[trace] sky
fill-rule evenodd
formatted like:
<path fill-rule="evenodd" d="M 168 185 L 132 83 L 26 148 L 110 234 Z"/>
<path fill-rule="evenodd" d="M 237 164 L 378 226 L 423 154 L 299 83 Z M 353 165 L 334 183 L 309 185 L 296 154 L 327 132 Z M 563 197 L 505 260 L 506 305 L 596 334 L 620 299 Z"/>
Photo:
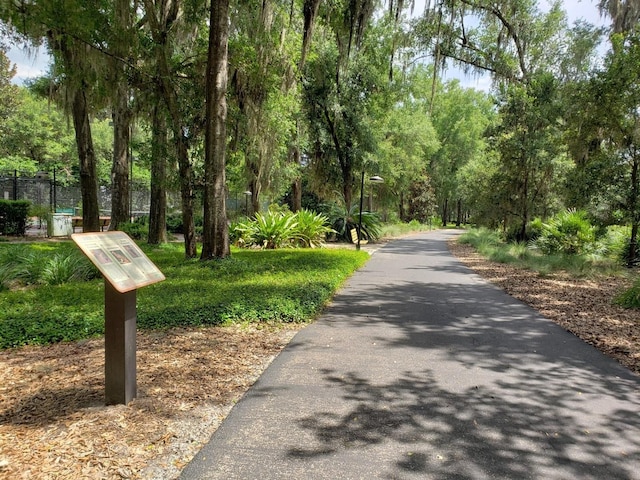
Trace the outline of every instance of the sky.
<path fill-rule="evenodd" d="M 7 53 L 10 61 L 16 64 L 18 72 L 12 81 L 17 84 L 23 84 L 26 79 L 43 75 L 48 70 L 49 58 L 45 48 L 28 52 L 18 47 L 12 47 Z M 568 0 L 563 2 L 564 8 L 567 12 L 570 24 L 577 20 L 582 19 L 596 25 L 604 25 L 608 23 L 607 19 L 601 17 L 597 8 L 597 0 Z M 478 77 L 466 76 L 458 69 L 450 68 L 445 75 L 446 79 L 458 78 L 461 82 L 462 86 L 482 90 L 489 90 L 491 81 L 487 75 Z M 422 12 L 424 8 L 425 0 L 416 0 L 415 13 Z M 540 0 L 540 6 L 544 11 L 550 3 L 546 0 Z"/>

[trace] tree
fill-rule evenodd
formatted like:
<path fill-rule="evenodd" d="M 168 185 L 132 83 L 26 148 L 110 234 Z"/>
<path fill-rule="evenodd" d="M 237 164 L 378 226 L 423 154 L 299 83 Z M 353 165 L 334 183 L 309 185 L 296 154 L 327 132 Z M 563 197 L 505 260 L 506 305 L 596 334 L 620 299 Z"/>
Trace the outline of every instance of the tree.
<path fill-rule="evenodd" d="M 133 7 L 130 0 L 115 0 L 113 6 L 111 35 L 109 45 L 111 54 L 107 76 L 112 98 L 112 116 L 114 129 L 113 142 L 113 156 L 111 190 L 112 199 L 111 210 L 110 230 L 118 230 L 121 224 L 129 222 L 131 217 L 129 195 L 130 147 L 131 125 L 133 114 L 130 104 L 131 92 L 128 79 L 128 64 L 134 38 L 132 25 L 133 15 Z"/>
<path fill-rule="evenodd" d="M 640 113 L 637 108 L 640 103 L 640 35 L 634 33 L 612 35 L 612 49 L 605 61 L 605 66 L 580 88 L 579 94 L 573 97 L 576 107 L 572 120 L 573 130 L 578 140 L 571 151 L 576 162 L 577 170 L 586 181 L 588 199 L 600 199 L 610 209 L 616 209 L 619 205 L 624 213 L 624 220 L 631 225 L 627 263 L 631 267 L 638 257 L 638 232 L 640 224 Z"/>
<path fill-rule="evenodd" d="M 292 180 L 289 174 L 293 162 L 285 163 L 290 152 L 290 146 L 295 146 L 296 126 L 295 121 L 299 108 L 295 75 L 295 68 L 299 51 L 299 36 L 287 33 L 299 17 L 294 14 L 291 3 L 279 0 L 258 1 L 249 8 L 238 11 L 231 26 L 229 67 L 230 73 L 230 121 L 233 134 L 230 148 L 234 160 L 241 161 L 244 167 L 241 189 L 251 192 L 252 211 L 260 211 L 260 199 L 263 193 Z"/>
<path fill-rule="evenodd" d="M 370 31 L 374 4 L 367 1 L 346 4 L 343 10 L 327 12 L 329 18 L 327 27 L 320 39 L 316 42 L 316 50 L 313 60 L 309 59 L 306 64 L 303 91 L 305 108 L 310 127 L 310 135 L 312 148 L 311 165 L 318 182 L 330 190 L 338 187 L 348 208 L 351 204 L 355 184 L 367 155 L 374 151 L 375 147 L 371 124 L 380 99 L 388 86 L 387 71 L 390 45 L 385 44 L 384 30 L 378 30 L 379 36 Z"/>
<path fill-rule="evenodd" d="M 557 81 L 548 73 L 534 77 L 527 85 L 512 84 L 503 94 L 499 109 L 500 123 L 488 131 L 489 142 L 500 158 L 501 166 L 498 174 L 502 180 L 501 193 L 508 195 L 503 204 L 506 229 L 515 218 L 514 230 L 514 238 L 519 241 L 527 240 L 527 224 L 536 215 L 544 216 L 549 208 L 553 190 L 566 166 L 562 151 L 561 132 L 559 128 L 561 115 Z"/>
<path fill-rule="evenodd" d="M 199 99 L 194 92 L 199 91 L 203 84 L 196 79 L 205 77 L 200 68 L 196 53 L 182 43 L 198 37 L 200 26 L 200 2 L 189 3 L 188 15 L 180 9 L 184 7 L 183 2 L 169 2 L 150 0 L 143 0 L 148 37 L 143 40 L 149 42 L 153 55 L 152 91 L 150 97 L 154 101 L 161 99 L 165 108 L 156 113 L 167 112 L 169 129 L 172 135 L 172 139 L 179 172 L 185 253 L 186 258 L 195 258 L 197 254 L 194 214 L 195 186 L 195 175 L 190 156 L 190 149 L 199 136 L 203 125 L 194 118 L 201 114 Z M 196 86 L 185 81 L 188 79 L 195 79 Z"/>
<path fill-rule="evenodd" d="M 375 161 L 372 172 L 383 176 L 385 183 L 377 189 L 393 193 L 397 205 L 399 218 L 404 220 L 413 215 L 411 208 L 418 200 L 412 197 L 412 193 L 419 193 L 425 199 L 423 193 L 432 194 L 431 180 L 426 173 L 429 163 L 440 147 L 440 143 L 428 112 L 429 108 L 430 73 L 427 69 L 420 67 L 406 73 L 403 81 L 398 80 L 399 75 L 394 76 L 397 80 L 397 88 L 390 90 L 391 106 L 382 108 L 379 114 L 372 118 L 373 132 L 376 139 L 377 148 L 373 157 Z"/>
<path fill-rule="evenodd" d="M 63 112 L 46 100 L 34 95 L 27 88 L 12 86 L 17 93 L 14 99 L 16 103 L 11 114 L 0 122 L 0 139 L 0 160 L 4 168 L 8 167 L 19 170 L 32 172 L 45 171 L 52 173 L 54 168 L 57 170 L 57 179 L 65 184 L 72 181 L 72 170 L 77 164 L 77 157 L 74 141 L 74 135 L 64 118 Z M 5 101 L 11 97 L 2 97 Z"/>
<path fill-rule="evenodd" d="M 226 195 L 225 184 L 226 122 L 227 109 L 226 102 L 227 78 L 229 5 L 227 0 L 212 1 L 210 13 L 210 26 L 206 83 L 205 177 L 204 222 L 202 260 L 229 257 L 230 250 L 225 200 Z"/>
<path fill-rule="evenodd" d="M 46 38 L 48 47 L 53 53 L 57 70 L 63 79 L 66 92 L 64 97 L 66 108 L 70 111 L 74 126 L 79 163 L 80 181 L 83 210 L 83 227 L 85 231 L 99 231 L 99 208 L 97 190 L 96 160 L 91 133 L 90 113 L 96 99 L 95 89 L 102 58 L 92 46 L 95 38 L 104 38 L 104 29 L 107 24 L 103 15 L 104 9 L 92 4 L 76 0 L 63 0 L 54 2 L 46 1 L 22 2 L 4 2 L 0 9 L 0 19 L 8 23 L 20 36 L 39 44 Z"/>
<path fill-rule="evenodd" d="M 440 147 L 430 159 L 429 170 L 439 206 L 442 225 L 446 227 L 455 204 L 458 206 L 458 221 L 460 220 L 462 207 L 462 198 L 458 190 L 458 172 L 468 162 L 482 153 L 485 147 L 484 132 L 491 122 L 491 104 L 489 98 L 481 92 L 461 88 L 457 81 L 447 82 L 438 95 L 438 101 L 433 110 L 432 121 L 440 143 Z"/>
<path fill-rule="evenodd" d="M 0 137 L 3 137 L 7 134 L 4 131 L 5 122 L 15 111 L 18 101 L 18 87 L 12 84 L 11 82 L 17 71 L 16 66 L 11 64 L 4 50 L 0 49 Z"/>
<path fill-rule="evenodd" d="M 634 32 L 640 19 L 640 1 L 636 0 L 600 0 L 598 5 L 601 13 L 605 13 L 611 16 L 613 32 L 615 33 Z"/>

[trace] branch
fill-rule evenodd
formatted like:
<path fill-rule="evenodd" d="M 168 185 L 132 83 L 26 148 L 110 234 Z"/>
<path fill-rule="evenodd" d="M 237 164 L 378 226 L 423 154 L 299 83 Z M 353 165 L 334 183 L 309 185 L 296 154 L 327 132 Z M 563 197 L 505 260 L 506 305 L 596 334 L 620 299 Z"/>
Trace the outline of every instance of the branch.
<path fill-rule="evenodd" d="M 522 76 L 526 79 L 528 76 L 528 70 L 525 63 L 525 56 L 523 47 L 521 44 L 517 29 L 512 25 L 498 8 L 497 6 L 493 5 L 489 6 L 480 4 L 470 0 L 459 0 L 464 4 L 474 9 L 485 11 L 495 16 L 507 30 L 515 45 L 517 52 L 519 65 L 522 72 Z"/>

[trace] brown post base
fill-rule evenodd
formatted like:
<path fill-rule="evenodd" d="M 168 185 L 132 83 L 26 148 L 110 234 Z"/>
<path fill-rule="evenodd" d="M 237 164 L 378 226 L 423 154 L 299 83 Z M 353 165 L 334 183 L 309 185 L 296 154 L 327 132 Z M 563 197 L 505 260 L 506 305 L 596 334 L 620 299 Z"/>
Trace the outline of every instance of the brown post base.
<path fill-rule="evenodd" d="M 121 404 L 127 404 L 136 397 L 136 290 L 120 294 L 105 278 L 105 395 L 106 405 Z"/>

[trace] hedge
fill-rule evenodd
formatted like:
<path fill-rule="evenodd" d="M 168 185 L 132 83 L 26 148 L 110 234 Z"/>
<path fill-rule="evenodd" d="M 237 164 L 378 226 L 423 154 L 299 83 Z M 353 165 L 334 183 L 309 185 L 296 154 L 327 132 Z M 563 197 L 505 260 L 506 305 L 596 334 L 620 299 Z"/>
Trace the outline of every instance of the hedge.
<path fill-rule="evenodd" d="M 24 236 L 26 233 L 26 229 L 30 202 L 25 200 L 19 200 L 15 201 L 7 200 L 0 200 L 0 235 Z"/>

